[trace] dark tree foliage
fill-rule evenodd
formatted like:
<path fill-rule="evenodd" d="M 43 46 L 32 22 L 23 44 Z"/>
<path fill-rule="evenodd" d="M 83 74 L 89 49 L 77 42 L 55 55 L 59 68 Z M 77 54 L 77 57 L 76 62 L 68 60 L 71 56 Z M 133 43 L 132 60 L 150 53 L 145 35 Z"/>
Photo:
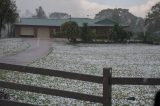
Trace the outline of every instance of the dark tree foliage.
<path fill-rule="evenodd" d="M 116 43 L 118 40 L 119 29 L 120 29 L 118 24 L 115 24 L 113 28 L 111 36 L 111 40 L 115 41 Z"/>
<path fill-rule="evenodd" d="M 111 40 L 115 42 L 124 42 L 126 40 L 131 39 L 129 38 L 133 35 L 131 34 L 133 33 L 125 31 L 122 27 L 117 24 L 115 24 L 112 31 L 111 36 Z"/>
<path fill-rule="evenodd" d="M 119 10 L 118 9 L 114 9 L 112 15 L 112 19 L 117 22 L 121 23 L 121 17 L 119 15 Z"/>
<path fill-rule="evenodd" d="M 4 27 L 5 30 L 5 25 L 8 24 L 13 24 L 16 20 L 18 17 L 17 9 L 15 1 L 11 0 L 0 0 L 0 38 L 1 36 L 1 32 Z"/>
<path fill-rule="evenodd" d="M 77 23 L 73 21 L 69 21 L 67 22 L 63 24 L 62 24 L 61 28 L 61 32 L 67 37 L 70 42 L 76 42 L 77 38 L 79 35 L 79 28 Z"/>
<path fill-rule="evenodd" d="M 70 15 L 66 13 L 54 12 L 52 13 L 50 13 L 49 18 L 52 19 L 66 19 L 70 18 Z"/>
<path fill-rule="evenodd" d="M 45 12 L 41 6 L 39 6 L 36 10 L 36 15 L 33 16 L 33 18 L 42 18 L 46 19 L 47 17 Z"/>
<path fill-rule="evenodd" d="M 145 23 L 145 24 L 147 28 L 147 32 L 152 33 L 158 31 L 160 31 L 160 2 L 157 3 L 157 4 L 152 7 L 146 18 Z"/>
<path fill-rule="evenodd" d="M 144 42 L 142 43 L 153 43 L 153 36 L 149 35 L 151 34 L 147 32 L 146 33 L 142 32 L 138 32 L 140 33 L 137 33 L 137 40 L 140 40 Z"/>
<path fill-rule="evenodd" d="M 83 28 L 82 26 L 81 31 L 80 38 L 83 40 L 81 41 L 88 42 L 92 41 L 94 34 L 90 27 L 89 28 L 87 23 L 83 23 Z"/>

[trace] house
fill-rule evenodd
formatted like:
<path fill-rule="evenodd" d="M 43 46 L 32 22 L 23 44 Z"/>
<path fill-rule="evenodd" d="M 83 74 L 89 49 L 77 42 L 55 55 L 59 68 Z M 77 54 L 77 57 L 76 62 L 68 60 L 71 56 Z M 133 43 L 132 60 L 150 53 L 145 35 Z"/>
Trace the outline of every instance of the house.
<path fill-rule="evenodd" d="M 15 33 L 16 37 L 29 37 L 46 38 L 55 37 L 58 32 L 60 32 L 60 28 L 62 24 L 68 21 L 74 21 L 80 26 L 78 27 L 82 27 L 83 23 L 88 23 L 88 26 L 96 31 L 96 34 L 98 38 L 105 37 L 105 38 L 109 38 L 111 34 L 111 31 L 113 27 L 116 22 L 113 21 L 108 19 L 99 20 L 99 19 L 80 18 L 64 19 L 46 19 L 28 18 L 22 18 L 19 20 L 20 21 L 15 23 Z M 120 26 L 127 27 L 126 25 L 122 25 Z M 61 37 L 60 34 L 59 37 Z"/>

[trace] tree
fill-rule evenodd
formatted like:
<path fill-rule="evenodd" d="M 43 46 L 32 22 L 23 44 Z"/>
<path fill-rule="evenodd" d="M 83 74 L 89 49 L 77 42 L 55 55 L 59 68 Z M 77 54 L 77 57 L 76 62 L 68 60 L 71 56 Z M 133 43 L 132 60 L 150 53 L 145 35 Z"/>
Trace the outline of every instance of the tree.
<path fill-rule="evenodd" d="M 42 18 L 46 19 L 47 18 L 46 14 L 41 6 L 39 6 L 36 10 L 36 15 L 33 16 L 33 18 Z"/>
<path fill-rule="evenodd" d="M 13 24 L 16 20 L 18 17 L 17 9 L 15 1 L 9 0 L 0 0 L 0 36 L 1 38 L 1 33 L 2 29 L 5 29 L 6 24 Z"/>
<path fill-rule="evenodd" d="M 115 8 L 113 11 L 112 15 L 112 19 L 117 22 L 120 23 L 121 23 L 121 17 L 119 16 L 120 12 L 120 10 Z"/>
<path fill-rule="evenodd" d="M 127 40 L 128 36 L 128 34 L 125 30 L 121 29 L 119 34 L 119 38 L 120 42 L 125 42 L 123 41 Z"/>
<path fill-rule="evenodd" d="M 113 40 L 115 42 L 123 42 L 128 39 L 130 39 L 131 35 L 132 36 L 131 32 L 128 32 L 124 30 L 121 26 L 118 25 L 120 24 L 115 24 L 112 31 L 111 36 L 111 40 Z"/>
<path fill-rule="evenodd" d="M 118 37 L 119 29 L 119 25 L 117 24 L 115 24 L 112 31 L 111 36 L 111 40 L 115 41 L 116 43 L 118 41 Z"/>
<path fill-rule="evenodd" d="M 23 17 L 30 18 L 34 15 L 33 14 L 30 10 L 27 9 L 27 11 L 26 9 L 23 15 Z"/>
<path fill-rule="evenodd" d="M 70 42 L 76 42 L 76 40 L 79 35 L 79 28 L 77 23 L 73 21 L 67 21 L 69 22 L 64 22 L 66 23 L 62 24 L 61 28 L 61 32 L 67 37 Z"/>
<path fill-rule="evenodd" d="M 160 2 L 157 3 L 157 4 L 152 7 L 145 20 L 145 24 L 147 28 L 147 33 L 148 31 L 151 35 L 153 32 L 160 31 Z"/>
<path fill-rule="evenodd" d="M 153 41 L 153 37 L 148 33 L 146 31 L 145 35 L 144 32 L 140 32 L 138 33 L 137 34 L 137 38 L 135 39 L 142 41 L 144 43 L 152 43 Z"/>
<path fill-rule="evenodd" d="M 90 26 L 89 28 L 87 23 L 83 23 L 83 28 L 82 26 L 81 30 L 80 39 L 81 37 L 82 41 L 87 42 L 93 41 L 92 40 L 94 36 L 94 32 L 91 30 Z"/>
<path fill-rule="evenodd" d="M 71 18 L 69 17 L 71 16 L 66 13 L 54 12 L 52 13 L 50 13 L 49 18 L 52 19 L 66 19 Z"/>

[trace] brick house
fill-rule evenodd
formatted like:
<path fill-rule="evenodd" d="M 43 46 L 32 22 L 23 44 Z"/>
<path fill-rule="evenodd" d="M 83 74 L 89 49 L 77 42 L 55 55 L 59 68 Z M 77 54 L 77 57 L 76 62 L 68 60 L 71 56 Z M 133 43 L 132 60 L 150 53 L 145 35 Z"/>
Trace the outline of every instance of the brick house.
<path fill-rule="evenodd" d="M 43 38 L 58 37 L 56 34 L 59 32 L 60 32 L 60 28 L 62 24 L 66 22 L 72 20 L 70 21 L 74 21 L 80 26 L 78 27 L 82 27 L 83 23 L 88 23 L 88 26 L 96 31 L 97 38 L 106 37 L 104 38 L 109 38 L 111 34 L 111 31 L 113 27 L 116 22 L 113 21 L 108 19 L 99 20 L 99 19 L 80 18 L 64 19 L 46 19 L 28 18 L 22 18 L 19 20 L 20 21 L 15 23 L 15 33 L 16 37 L 32 37 Z M 127 27 L 126 25 L 122 25 L 120 26 Z M 62 36 L 59 35 L 59 37 L 62 37 Z"/>

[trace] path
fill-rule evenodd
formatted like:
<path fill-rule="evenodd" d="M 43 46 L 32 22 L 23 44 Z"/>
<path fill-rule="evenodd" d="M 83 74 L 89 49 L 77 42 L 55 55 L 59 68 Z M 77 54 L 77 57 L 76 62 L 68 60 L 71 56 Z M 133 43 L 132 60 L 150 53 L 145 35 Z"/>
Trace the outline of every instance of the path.
<path fill-rule="evenodd" d="M 24 38 L 26 39 L 22 39 L 26 42 L 31 46 L 27 49 L 19 53 L 18 53 L 15 55 L 8 56 L 0 58 L 0 62 L 3 63 L 13 64 L 20 65 L 26 65 L 34 61 L 35 60 L 44 56 L 48 53 L 51 45 L 51 40 L 47 39 L 39 40 L 41 39 L 31 38 Z"/>

